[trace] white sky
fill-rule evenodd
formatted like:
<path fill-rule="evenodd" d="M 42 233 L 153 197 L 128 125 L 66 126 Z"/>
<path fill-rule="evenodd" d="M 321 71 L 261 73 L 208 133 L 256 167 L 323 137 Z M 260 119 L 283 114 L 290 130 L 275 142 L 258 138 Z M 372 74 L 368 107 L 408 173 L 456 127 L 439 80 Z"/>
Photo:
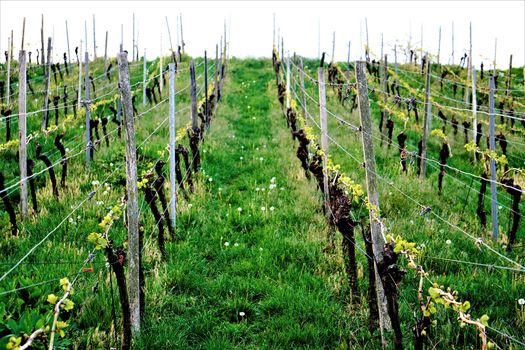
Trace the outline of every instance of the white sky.
<path fill-rule="evenodd" d="M 332 52 L 332 32 L 336 32 L 335 58 L 346 62 L 348 41 L 351 41 L 351 60 L 364 56 L 361 49 L 366 40 L 364 20 L 368 20 L 369 40 L 372 52 L 379 55 L 381 47 L 381 34 L 384 33 L 385 53 L 389 53 L 389 61 L 393 62 L 393 46 L 396 41 L 406 46 L 411 31 L 413 44 L 420 48 L 421 30 L 423 25 L 423 48 L 437 54 L 439 25 L 442 25 L 441 63 L 448 63 L 451 52 L 451 26 L 454 21 L 455 33 L 455 63 L 469 47 L 469 22 L 472 21 L 474 65 L 484 61 L 486 69 L 491 68 L 494 55 L 494 42 L 497 37 L 497 67 L 508 67 L 509 55 L 513 54 L 513 66 L 523 66 L 525 54 L 525 1 L 335 1 L 98 1 L 26 1 L 0 0 L 0 35 L 1 63 L 5 60 L 3 53 L 7 48 L 8 37 L 13 28 L 15 57 L 21 43 L 22 19 L 26 16 L 26 49 L 34 52 L 32 60 L 36 61 L 36 49 L 40 47 L 40 15 L 44 14 L 46 45 L 48 36 L 54 36 L 54 61 L 59 60 L 67 49 L 64 20 L 68 20 L 71 53 L 74 58 L 74 49 L 84 37 L 84 24 L 87 20 L 89 52 L 93 54 L 93 13 L 96 19 L 97 56 L 104 56 L 105 30 L 109 31 L 108 53 L 113 56 L 117 53 L 120 42 L 121 23 L 124 27 L 124 48 L 132 52 L 132 17 L 134 12 L 138 27 L 138 41 L 140 56 L 147 48 L 147 57 L 157 56 L 160 52 L 161 36 L 164 53 L 170 48 L 165 18 L 168 15 L 174 47 L 177 40 L 176 17 L 181 12 L 186 50 L 192 55 L 202 55 L 206 48 L 212 57 L 223 32 L 224 20 L 231 24 L 230 53 L 236 57 L 270 56 L 273 36 L 273 14 L 276 14 L 276 25 L 284 39 L 285 50 L 311 57 L 318 56 L 318 31 L 320 26 L 321 51 Z M 398 52 L 398 61 L 404 62 L 405 56 Z"/>

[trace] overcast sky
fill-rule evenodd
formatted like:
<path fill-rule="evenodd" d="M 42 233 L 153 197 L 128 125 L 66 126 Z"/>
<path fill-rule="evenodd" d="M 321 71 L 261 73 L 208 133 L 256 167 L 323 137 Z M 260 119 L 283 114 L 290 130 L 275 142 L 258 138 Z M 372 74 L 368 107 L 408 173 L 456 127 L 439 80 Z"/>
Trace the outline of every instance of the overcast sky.
<path fill-rule="evenodd" d="M 321 50 L 331 55 L 332 47 L 332 32 L 336 32 L 335 58 L 346 62 L 349 40 L 351 44 L 351 60 L 358 59 L 364 55 L 362 48 L 366 42 L 365 17 L 368 23 L 368 34 L 371 51 L 378 56 L 381 50 L 381 35 L 384 34 L 385 52 L 389 54 L 389 61 L 393 62 L 393 48 L 395 43 L 406 47 L 410 37 L 413 46 L 421 47 L 421 34 L 423 34 L 423 50 L 437 54 L 439 31 L 441 25 L 441 63 L 449 63 L 452 50 L 452 23 L 454 23 L 455 63 L 469 48 L 469 23 L 472 22 L 474 64 L 485 62 L 485 68 L 491 67 L 494 54 L 494 44 L 497 37 L 497 67 L 508 67 L 509 57 L 513 53 L 513 66 L 524 66 L 525 48 L 525 1 L 337 1 L 153 1 L 44 1 L 0 0 L 0 46 L 2 54 L 6 50 L 11 30 L 14 30 L 14 48 L 16 57 L 21 44 L 22 20 L 26 16 L 26 50 L 33 51 L 40 47 L 40 14 L 44 14 L 45 37 L 54 36 L 54 60 L 60 59 L 67 48 L 65 21 L 68 21 L 71 53 L 74 58 L 74 49 L 85 36 L 84 29 L 87 21 L 88 51 L 93 56 L 93 14 L 96 20 L 97 56 L 104 56 L 105 31 L 109 31 L 108 52 L 113 57 L 119 49 L 122 24 L 124 29 L 124 48 L 132 52 L 132 19 L 135 12 L 140 56 L 147 48 L 147 57 L 158 56 L 162 44 L 165 55 L 170 46 L 165 16 L 169 21 L 173 46 L 177 43 L 176 17 L 182 13 L 183 35 L 187 51 L 192 55 L 202 55 L 205 48 L 214 55 L 215 47 L 224 31 L 224 20 L 229 26 L 228 31 L 231 54 L 238 57 L 270 56 L 273 37 L 273 17 L 275 12 L 277 32 L 284 36 L 284 49 L 309 57 L 317 57 L 319 37 Z M 398 61 L 405 62 L 405 55 L 398 52 Z M 1 54 L 0 62 L 6 60 Z"/>

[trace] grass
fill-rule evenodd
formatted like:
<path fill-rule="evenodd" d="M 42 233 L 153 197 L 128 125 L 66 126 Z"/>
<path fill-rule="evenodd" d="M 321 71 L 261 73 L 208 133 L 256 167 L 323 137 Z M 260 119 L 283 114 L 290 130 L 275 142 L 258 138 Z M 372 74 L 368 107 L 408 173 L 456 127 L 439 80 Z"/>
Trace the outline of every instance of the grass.
<path fill-rule="evenodd" d="M 149 209 L 140 193 L 141 223 L 145 233 L 146 310 L 140 335 L 134 341 L 134 349 L 264 349 L 305 348 L 378 349 L 380 345 L 377 333 L 372 335 L 367 331 L 366 278 L 366 260 L 358 249 L 359 297 L 351 301 L 343 266 L 339 234 L 334 251 L 324 251 L 327 226 L 321 207 L 321 197 L 314 182 L 306 180 L 295 153 L 297 144 L 293 142 L 278 102 L 271 61 L 261 59 L 231 59 L 222 99 L 201 150 L 202 168 L 193 194 L 178 199 L 176 240 L 167 242 L 167 261 L 162 262 L 156 245 L 156 230 Z M 420 208 L 384 181 L 379 181 L 381 211 L 389 230 L 425 247 L 420 262 L 433 280 L 457 290 L 461 299 L 471 301 L 473 318 L 488 313 L 492 327 L 522 339 L 525 333 L 525 311 L 517 305 L 517 299 L 525 296 L 525 286 L 522 273 L 454 263 L 443 259 L 469 260 L 481 263 L 506 265 L 485 249 L 480 249 L 460 232 L 431 216 L 419 216 Z M 0 292 L 75 274 L 92 248 L 85 238 L 124 193 L 125 176 L 123 167 L 108 178 L 109 190 L 104 194 L 105 186 L 56 231 L 29 259 L 0 284 Z M 9 237 L 6 214 L 0 212 L 5 239 L 0 242 L 2 253 L 0 272 L 4 272 L 94 189 L 93 180 L 103 181 L 116 167 L 124 165 L 123 141 L 112 138 L 110 148 L 100 147 L 90 168 L 85 168 L 82 156 L 71 161 L 67 189 L 61 189 L 60 201 L 53 200 L 47 175 L 38 177 L 40 213 L 23 224 L 18 238 Z M 119 303 L 113 279 L 113 298 L 104 257 L 99 253 L 93 262 L 94 272 L 82 274 L 75 286 L 75 309 L 60 316 L 70 324 L 57 345 L 61 348 L 97 349 L 120 345 L 114 337 L 111 311 L 113 302 L 118 316 L 117 333 L 120 329 Z M 378 171 L 398 188 L 460 227 L 489 242 L 489 233 L 480 229 L 475 212 L 477 195 L 472 191 L 463 212 L 468 189 L 448 175 L 444 178 L 444 196 L 437 197 L 437 171 L 430 166 L 428 180 L 417 179 L 411 166 L 408 177 L 400 174 L 397 149 L 382 147 L 376 141 L 375 148 Z M 20 333 L 27 333 L 35 327 L 30 313 L 37 319 L 50 314 L 51 306 L 45 301 L 49 293 L 60 294 L 59 280 L 0 297 L 0 348 L 14 331 L 7 321 L 13 319 Z M 158 158 L 166 158 L 167 124 L 163 125 L 169 106 L 164 105 L 145 114 L 137 124 L 137 144 L 147 140 L 139 151 L 139 176 Z M 479 347 L 477 335 L 471 327 L 460 328 L 453 312 L 440 310 L 429 338 L 431 347 L 468 349 Z M 417 281 L 410 271 L 400 284 L 400 311 L 406 347 L 411 348 L 413 313 L 417 308 Z M 329 134 L 358 159 L 362 159 L 361 138 L 329 117 Z M 332 143 L 330 153 L 335 163 L 360 183 L 364 182 L 363 168 Z M 453 155 L 449 165 L 478 174 L 480 166 L 472 166 L 462 147 L 462 134 L 451 141 Z M 359 125 L 358 115 L 339 105 L 333 91 L 328 88 L 328 108 L 352 123 Z M 6 174 L 17 173 L 16 150 L 0 153 Z M 111 238 L 119 245 L 126 239 L 126 227 L 118 220 L 110 232 Z M 68 128 L 65 142 L 74 145 L 82 141 L 82 129 Z M 511 166 L 523 167 L 524 150 L 509 144 L 509 152 L 517 158 Z M 410 123 L 408 144 L 414 149 L 420 127 Z M 188 106 L 188 91 L 177 95 L 177 109 Z M 524 264 L 523 249 L 520 245 L 508 256 Z M 177 115 L 177 128 L 189 122 L 189 110 Z M 435 160 L 439 151 L 439 141 L 432 139 L 429 153 Z M 132 74 L 132 83 L 141 80 L 142 65 L 138 63 Z M 177 78 L 177 91 L 188 83 L 187 71 Z M 42 138 L 46 152 L 53 152 L 52 139 Z M 377 132 L 378 107 L 373 101 L 374 132 Z M 505 340 L 488 332 L 503 349 L 509 347 Z M 316 119 L 318 107 L 310 101 L 307 108 Z M 307 61 L 309 75 L 315 76 L 315 61 Z M 307 82 L 307 91 L 317 99 L 317 88 Z M 524 238 L 524 225 L 519 225 L 518 242 Z M 101 61 L 94 64 L 96 76 L 101 70 Z M 501 216 L 502 233 L 509 220 Z M 38 104 L 32 101 L 28 110 L 39 109 Z M 504 194 L 499 197 L 509 207 L 508 196 Z M 30 127 L 36 131 L 40 122 L 36 119 Z M 508 141 L 519 141 L 519 135 L 513 135 Z M 139 92 L 137 106 L 143 111 Z M 493 248 L 504 253 L 500 243 Z M 436 117 L 433 129 L 441 126 Z"/>

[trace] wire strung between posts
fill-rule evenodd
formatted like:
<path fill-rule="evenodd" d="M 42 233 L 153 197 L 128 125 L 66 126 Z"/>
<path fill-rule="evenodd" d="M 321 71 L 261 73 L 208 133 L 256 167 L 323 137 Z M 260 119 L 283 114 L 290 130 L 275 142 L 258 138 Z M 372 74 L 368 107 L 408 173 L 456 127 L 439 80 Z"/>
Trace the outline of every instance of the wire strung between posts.
<path fill-rule="evenodd" d="M 445 167 L 461 173 L 465 175 L 473 177 L 478 179 L 482 179 L 480 176 L 467 172 L 451 166 L 447 164 L 443 164 Z M 489 179 L 488 182 L 493 182 L 502 186 L 506 188 L 512 189 L 516 191 L 521 193 L 525 193 L 525 190 L 521 190 L 517 188 L 497 181 L 493 181 Z M 427 160 L 427 161 L 436 163 L 441 165 L 439 161 L 431 158 L 427 158 L 420 156 L 416 154 L 418 158 Z M 318 101 L 309 95 L 305 90 L 301 89 L 305 94 L 308 98 L 318 105 L 319 105 Z M 345 124 L 352 127 L 354 129 L 358 129 L 360 128 L 350 123 L 345 121 Z M 334 114 L 327 109 L 327 112 L 332 115 Z M 373 137 L 377 139 L 376 135 L 370 134 Z M 340 117 L 338 117 L 338 120 L 344 120 Z"/>

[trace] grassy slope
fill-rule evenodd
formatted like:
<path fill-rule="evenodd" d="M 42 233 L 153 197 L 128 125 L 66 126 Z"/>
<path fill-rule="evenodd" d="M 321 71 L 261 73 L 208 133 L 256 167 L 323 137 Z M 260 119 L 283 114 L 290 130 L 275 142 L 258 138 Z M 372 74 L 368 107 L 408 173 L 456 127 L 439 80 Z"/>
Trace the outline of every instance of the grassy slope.
<path fill-rule="evenodd" d="M 331 272 L 340 270 L 340 262 L 324 259 L 322 252 L 325 225 L 314 186 L 302 180 L 303 174 L 294 158 L 295 151 L 280 111 L 275 103 L 271 69 L 269 61 L 232 61 L 223 101 L 206 144 L 203 165 L 206 175 L 204 188 L 191 200 L 192 207 L 183 204 L 177 227 L 183 242 L 169 245 L 169 265 L 159 267 L 159 278 L 149 281 L 147 303 L 155 306 L 147 310 L 146 329 L 136 347 L 159 348 L 295 348 L 299 347 L 332 348 L 344 346 L 352 321 L 337 297 L 327 286 L 333 282 Z M 271 180 L 274 176 L 277 187 L 270 190 Z"/>
<path fill-rule="evenodd" d="M 256 60 L 238 61 L 233 59 L 221 104 L 204 147 L 202 180 L 188 201 L 180 197 L 177 230 L 181 240 L 168 244 L 168 264 L 161 263 L 155 247 L 155 234 L 148 208 L 142 203 L 146 236 L 147 308 L 144 329 L 136 348 L 338 348 L 378 348 L 377 340 L 372 340 L 366 329 L 366 301 L 361 297 L 355 305 L 347 304 L 348 296 L 340 251 L 323 255 L 326 224 L 320 209 L 320 196 L 313 183 L 307 182 L 295 156 L 295 148 L 278 105 L 270 62 Z M 421 262 L 435 279 L 458 290 L 461 298 L 471 301 L 474 317 L 488 312 L 494 327 L 519 337 L 525 333 L 523 313 L 515 304 L 525 293 L 522 275 L 426 259 Z M 3 288 L 7 289 L 75 273 L 90 249 L 85 237 L 122 194 L 123 170 L 111 179 L 113 191 L 107 196 L 99 195 L 80 210 L 78 220 L 61 228 L 30 260 L 33 264 L 22 265 Z M 58 204 L 50 197 L 50 181 L 38 194 L 44 211 L 25 227 L 27 233 L 20 239 L 1 241 L 3 271 L 47 233 L 92 188 L 91 180 L 103 180 L 113 164 L 123 164 L 123 141 L 100 151 L 92 168 L 86 172 L 81 155 L 70 167 L 70 187 Z M 495 257 L 479 250 L 461 234 L 436 220 L 418 217 L 419 208 L 385 183 L 380 183 L 382 210 L 389 228 L 420 244 L 424 243 L 429 256 L 495 263 Z M 101 255 L 95 260 L 96 274 L 80 279 L 74 299 L 78 307 L 62 346 L 74 342 L 79 348 L 106 347 L 111 341 L 111 300 L 107 275 Z M 459 215 L 467 190 L 445 177 L 445 195 L 442 200 L 434 194 L 437 183 L 435 170 L 430 171 L 431 180 L 427 182 L 399 176 L 396 149 L 381 149 L 376 145 L 379 171 L 394 180 L 401 189 L 463 227 L 482 235 L 474 215 L 475 204 L 473 192 L 464 214 Z M 438 348 L 462 348 L 462 343 L 474 344 L 477 337 L 472 329 L 460 330 L 452 313 L 440 312 L 438 326 L 432 339 Z M 409 348 L 416 298 L 416 281 L 409 275 L 401 284 L 400 306 L 406 342 Z M 162 127 L 160 133 L 146 144 L 140 164 L 141 170 L 158 158 L 166 143 L 167 129 Z M 330 119 L 330 135 L 360 158 L 360 139 Z M 45 295 L 59 290 L 58 283 L 31 289 L 30 302 L 19 307 L 46 311 Z M 138 142 L 143 141 L 165 118 L 168 108 L 164 106 L 139 123 Z M 335 146 L 330 146 L 333 159 L 362 182 L 362 169 Z M 332 93 L 328 92 L 329 108 L 357 124 L 359 118 L 339 107 Z M 459 145 L 453 151 L 452 165 L 469 167 Z M 120 222 L 112 230 L 112 236 L 118 241 L 125 239 L 125 229 Z M 358 250 L 359 271 L 367 270 L 363 257 Z M 2 301 L 12 307 L 23 293 Z M 189 118 L 187 111 L 179 118 L 178 126 L 184 125 Z M 277 188 L 269 190 L 271 177 L 276 177 Z M 360 279 L 361 296 L 365 293 L 366 279 Z M 178 107 L 183 107 L 187 100 L 185 94 L 180 96 Z M 90 288 L 99 280 L 99 291 L 95 295 Z M 140 81 L 140 63 L 133 79 Z M 435 159 L 438 150 L 437 141 L 431 150 Z M 316 116 L 318 108 L 311 103 L 309 109 Z M 516 249 L 512 257 L 520 260 L 520 250 Z M 185 86 L 188 77 L 182 77 L 180 86 Z M 310 87 L 311 95 L 317 97 L 316 88 Z M 73 129 L 74 135 L 80 137 L 82 130 Z M 448 247 L 444 241 L 450 238 L 454 243 Z M 522 224 L 517 238 L 524 237 Z M 46 149 L 53 150 L 52 139 Z M 414 147 L 415 137 L 408 142 Z M 378 108 L 373 105 L 374 117 Z"/>

